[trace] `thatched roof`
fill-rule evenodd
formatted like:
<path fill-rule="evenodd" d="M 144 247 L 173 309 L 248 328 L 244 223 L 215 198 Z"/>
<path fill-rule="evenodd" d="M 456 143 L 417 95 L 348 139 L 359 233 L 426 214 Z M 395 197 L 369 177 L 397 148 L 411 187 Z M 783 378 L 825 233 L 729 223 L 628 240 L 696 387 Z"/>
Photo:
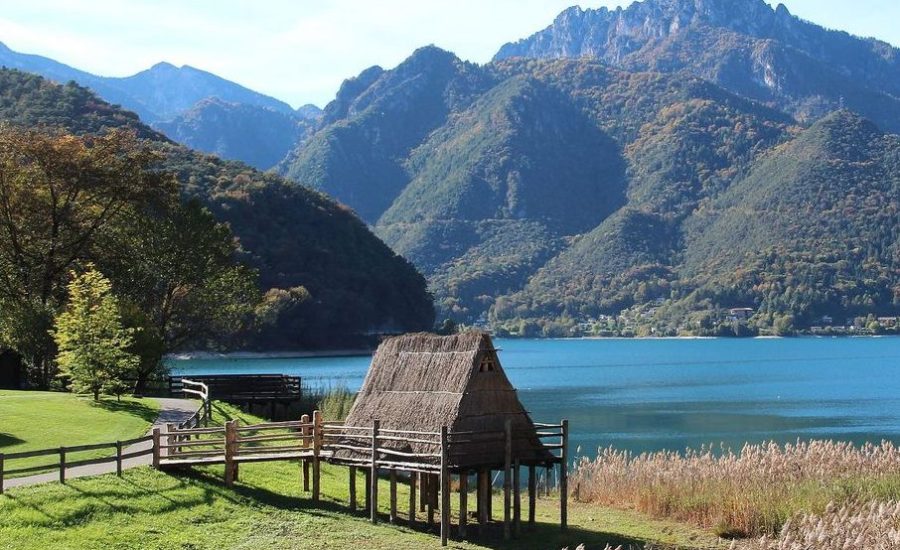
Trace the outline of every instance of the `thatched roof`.
<path fill-rule="evenodd" d="M 464 444 L 461 440 L 479 436 L 461 436 L 451 442 L 449 451 L 451 466 L 501 465 L 504 460 L 505 444 L 502 433 L 507 419 L 511 420 L 513 433 L 513 459 L 517 458 L 523 463 L 540 463 L 553 459 L 534 436 L 535 428 L 501 366 L 489 334 L 473 331 L 445 337 L 424 333 L 399 336 L 385 340 L 378 348 L 364 382 L 346 421 L 347 426 L 371 426 L 374 419 L 380 420 L 382 429 L 389 429 L 437 432 L 444 425 L 452 432 L 495 432 L 487 440 L 476 444 Z M 436 452 L 432 447 L 403 444 L 394 447 L 398 450 L 421 452 Z"/>

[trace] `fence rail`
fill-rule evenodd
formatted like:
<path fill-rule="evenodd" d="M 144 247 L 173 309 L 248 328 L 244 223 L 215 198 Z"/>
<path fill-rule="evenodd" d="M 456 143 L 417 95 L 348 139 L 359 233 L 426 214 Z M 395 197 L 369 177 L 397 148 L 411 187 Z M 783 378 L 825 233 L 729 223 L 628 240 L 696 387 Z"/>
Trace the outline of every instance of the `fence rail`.
<path fill-rule="evenodd" d="M 10 453 L 0 453 L 0 494 L 4 493 L 5 478 L 15 475 L 50 473 L 58 470 L 60 483 L 66 483 L 68 469 L 101 464 L 116 463 L 116 474 L 121 476 L 123 468 L 123 461 L 159 453 L 153 434 L 124 440 L 43 449 Z M 188 429 L 208 424 L 211 414 L 208 386 L 200 382 L 182 379 L 182 383 L 187 386 L 184 391 L 201 399 L 200 407 L 193 415 L 178 425 L 179 428 Z M 14 468 L 10 468 L 11 464 L 27 459 L 55 455 L 56 461 L 45 464 Z M 105 449 L 114 450 L 114 454 L 98 457 L 73 459 L 72 455 Z M 128 448 L 148 442 L 155 442 L 148 449 L 132 450 Z"/>

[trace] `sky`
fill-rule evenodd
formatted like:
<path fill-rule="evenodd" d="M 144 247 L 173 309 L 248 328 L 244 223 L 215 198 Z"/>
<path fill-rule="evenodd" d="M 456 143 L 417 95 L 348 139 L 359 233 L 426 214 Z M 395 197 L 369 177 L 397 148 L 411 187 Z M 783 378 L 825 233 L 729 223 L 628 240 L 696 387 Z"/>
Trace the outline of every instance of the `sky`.
<path fill-rule="evenodd" d="M 433 44 L 451 51 L 464 59 L 478 63 L 488 62 L 502 44 L 522 38 L 549 25 L 559 12 L 575 3 L 585 8 L 611 7 L 630 4 L 630 0 L 287 0 L 80 0 L 0 0 L 0 40 L 14 50 L 46 56 L 80 69 L 106 76 L 128 76 L 162 61 L 200 68 L 297 106 L 310 102 L 322 106 L 333 98 L 342 81 L 373 65 L 393 68 L 418 47 Z M 793 14 L 822 25 L 900 45 L 900 2 L 893 0 L 781 0 Z"/>

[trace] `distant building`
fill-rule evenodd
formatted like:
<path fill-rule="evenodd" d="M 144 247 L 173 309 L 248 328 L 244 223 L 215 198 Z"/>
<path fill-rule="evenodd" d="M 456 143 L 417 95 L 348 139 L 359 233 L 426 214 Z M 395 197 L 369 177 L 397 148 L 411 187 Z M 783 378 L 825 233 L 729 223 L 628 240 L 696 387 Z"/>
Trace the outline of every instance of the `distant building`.
<path fill-rule="evenodd" d="M 900 317 L 878 317 L 877 322 L 884 328 L 894 328 L 900 324 Z"/>
<path fill-rule="evenodd" d="M 752 308 L 730 308 L 728 311 L 728 321 L 743 321 L 747 320 L 754 314 L 755 310 Z"/>

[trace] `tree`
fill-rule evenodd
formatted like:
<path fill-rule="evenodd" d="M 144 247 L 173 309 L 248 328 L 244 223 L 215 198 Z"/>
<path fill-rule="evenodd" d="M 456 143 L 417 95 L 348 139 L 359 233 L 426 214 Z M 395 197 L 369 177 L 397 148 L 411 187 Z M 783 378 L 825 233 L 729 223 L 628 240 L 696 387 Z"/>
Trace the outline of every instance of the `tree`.
<path fill-rule="evenodd" d="M 129 206 L 148 203 L 176 192 L 175 180 L 149 169 L 159 157 L 130 131 L 112 130 L 103 135 L 78 137 L 61 133 L 0 126 L 0 330 L 0 341 L 23 355 L 33 380 L 41 387 L 47 387 L 52 377 L 53 344 L 47 329 L 64 300 L 67 275 L 71 269 L 90 260 L 98 237 L 120 218 Z"/>
<path fill-rule="evenodd" d="M 259 296 L 255 271 L 236 263 L 238 248 L 228 226 L 217 222 L 211 213 L 194 199 L 185 203 L 174 199 L 142 210 L 134 209 L 99 240 L 100 262 L 113 281 L 117 293 L 126 305 L 128 325 L 142 330 L 135 341 L 142 364 L 137 372 L 137 391 L 141 391 L 149 378 L 163 371 L 163 354 L 192 346 L 206 348 L 211 344 L 228 345 L 252 323 Z"/>
<path fill-rule="evenodd" d="M 72 274 L 72 281 L 68 286 L 69 300 L 65 309 L 57 316 L 53 336 L 59 351 L 56 359 L 60 370 L 59 376 L 70 379 L 73 390 L 80 393 L 92 393 L 96 402 L 101 392 L 110 393 L 120 396 L 127 388 L 127 380 L 138 366 L 139 358 L 128 350 L 133 344 L 132 332 L 123 326 L 118 300 L 112 293 L 111 282 L 91 265 L 86 272 L 80 275 Z"/>

